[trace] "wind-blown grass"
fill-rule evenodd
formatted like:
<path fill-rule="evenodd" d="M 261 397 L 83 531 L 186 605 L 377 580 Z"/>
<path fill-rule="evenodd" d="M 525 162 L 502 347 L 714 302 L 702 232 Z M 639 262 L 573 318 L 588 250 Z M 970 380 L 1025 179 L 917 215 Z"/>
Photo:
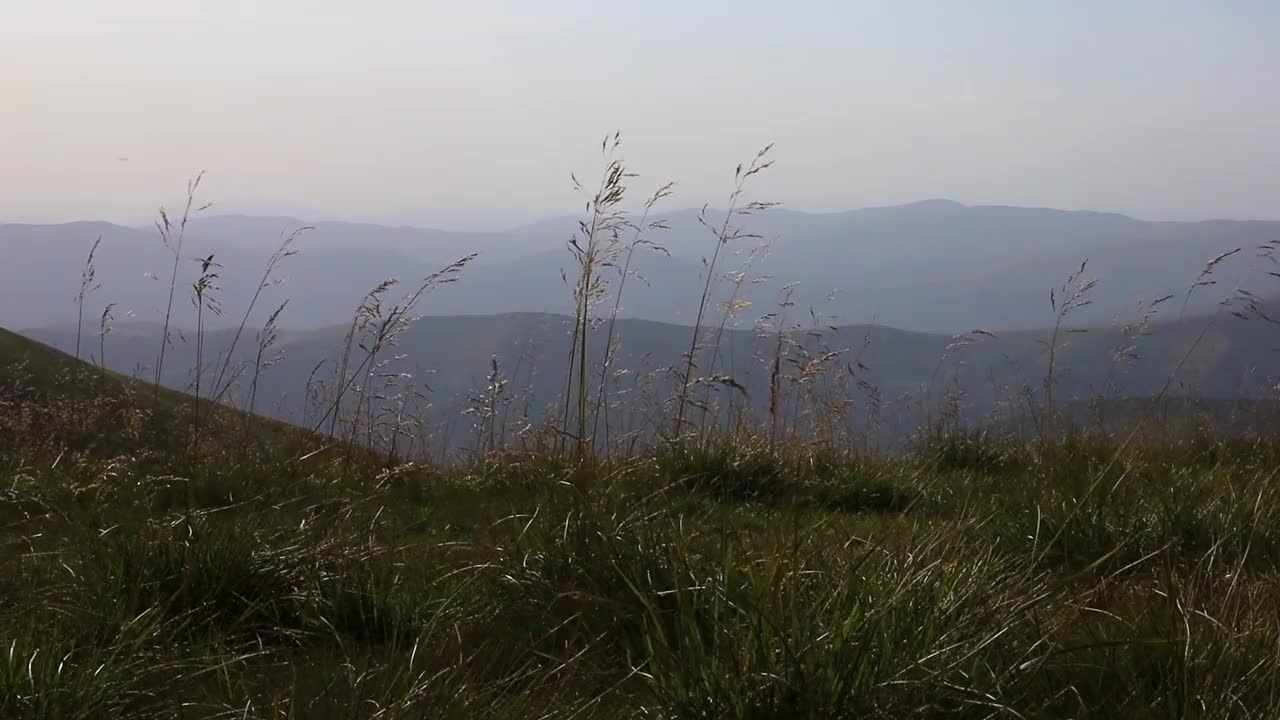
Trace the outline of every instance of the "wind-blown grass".
<path fill-rule="evenodd" d="M 1280 622 L 1267 610 L 1280 560 L 1280 499 L 1273 491 L 1274 446 L 1128 451 L 1106 476 L 1107 493 L 1084 497 L 1114 448 L 1066 446 L 1053 455 L 1011 453 L 999 466 L 939 465 L 935 458 L 865 461 L 772 453 L 763 442 L 596 464 L 586 471 L 571 458 L 526 457 L 446 470 L 406 465 L 389 469 L 319 456 L 303 461 L 240 454 L 238 445 L 215 457 L 81 458 L 54 464 L 29 457 L 0 493 L 2 560 L 0 698 L 6 717 L 352 717 L 707 717 L 1096 716 L 1263 717 L 1280 687 Z"/>
<path fill-rule="evenodd" d="M 645 378 L 655 412 L 650 443 L 612 441 L 609 412 L 616 323 L 633 255 L 661 225 L 647 214 L 670 186 L 651 195 L 634 224 L 622 207 L 628 178 L 615 135 L 604 143 L 605 175 L 570 246 L 578 269 L 564 392 L 543 427 L 524 417 L 517 441 L 506 427 L 520 365 L 509 375 L 494 357 L 471 404 L 477 442 L 459 463 L 434 463 L 400 444 L 421 424 L 387 359 L 429 293 L 462 278 L 473 254 L 422 278 L 393 303 L 394 279 L 375 286 L 358 306 L 325 387 L 317 363 L 305 381 L 310 431 L 280 426 L 218 404 L 246 366 L 251 368 L 248 408 L 256 407 L 258 376 L 272 364 L 280 305 L 259 332 L 252 362 L 235 370 L 230 349 L 206 369 L 203 312 L 221 312 L 214 257 L 205 257 L 192 289 L 197 315 L 194 398 L 158 388 L 185 227 L 199 179 L 192 182 L 182 220 L 159 225 L 175 261 L 154 389 L 0 331 L 0 718 L 533 718 L 1270 717 L 1280 705 L 1280 620 L 1271 605 L 1280 581 L 1280 445 L 1272 435 L 1151 441 L 1138 432 L 1165 398 L 1162 391 L 1123 436 L 1066 425 L 1055 392 L 1068 318 L 1094 287 L 1083 264 L 1050 299 L 1056 321 L 1045 344 L 1044 384 L 1024 389 L 1037 431 L 1031 436 L 963 423 L 961 388 L 922 402 L 924 425 L 908 453 L 874 455 L 845 431 L 855 391 L 878 413 L 880 391 L 862 380 L 860 354 L 827 345 L 819 312 L 806 330 L 793 320 L 790 287 L 765 325 L 768 406 L 760 423 L 738 402 L 720 417 L 710 388 L 746 389 L 720 370 L 720 342 L 747 277 L 736 273 L 726 299 L 716 289 L 726 244 L 756 235 L 736 223 L 769 203 L 740 203 L 747 180 L 768 167 L 765 150 L 738 172 L 724 223 L 706 223 L 714 236 L 688 354 Z M 598 306 L 612 298 L 602 352 L 589 345 Z M 78 295 L 77 355 L 85 295 L 94 288 L 93 246 Z M 258 291 L 292 250 L 289 235 L 267 264 Z M 1140 338 L 1160 300 L 1146 308 L 1125 340 Z M 1208 262 L 1192 289 L 1203 286 L 1229 253 Z M 254 294 L 231 343 L 234 351 L 258 299 Z M 101 317 L 99 364 L 110 312 Z M 958 336 L 955 348 L 989 332 Z"/>

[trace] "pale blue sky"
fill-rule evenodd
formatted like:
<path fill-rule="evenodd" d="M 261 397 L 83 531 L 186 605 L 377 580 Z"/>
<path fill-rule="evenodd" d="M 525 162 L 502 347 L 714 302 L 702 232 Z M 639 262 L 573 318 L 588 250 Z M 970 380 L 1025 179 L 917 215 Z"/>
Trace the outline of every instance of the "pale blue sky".
<path fill-rule="evenodd" d="M 967 202 L 1098 208 L 1154 217 L 1280 217 L 1280 1 L 1088 0 L 689 2 L 329 0 L 0 0 L 0 221 L 143 218 L 198 169 L 208 170 L 208 196 L 227 210 L 307 210 L 347 218 L 451 222 L 492 212 L 493 222 L 575 209 L 567 174 L 591 175 L 601 134 L 620 129 L 642 190 L 668 178 L 680 182 L 679 205 L 721 201 L 734 163 L 775 140 L 777 165 L 760 192 L 795 209 L 831 210 L 944 196 Z"/>

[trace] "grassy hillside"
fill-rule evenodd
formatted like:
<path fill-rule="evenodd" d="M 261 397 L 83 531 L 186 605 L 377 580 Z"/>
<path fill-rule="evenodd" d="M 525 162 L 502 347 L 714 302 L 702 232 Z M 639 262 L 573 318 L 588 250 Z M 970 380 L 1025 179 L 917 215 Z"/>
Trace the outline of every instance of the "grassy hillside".
<path fill-rule="evenodd" d="M 494 453 L 462 466 L 387 463 L 386 458 L 319 454 L 300 464 L 294 451 L 270 440 L 175 446 L 190 398 L 95 370 L 33 342 L 1 332 L 7 409 L 50 407 L 37 432 L 6 433 L 0 467 L 0 718 L 753 718 L 977 717 L 1270 718 L 1280 699 L 1280 622 L 1272 603 L 1280 578 L 1280 445 L 1266 438 L 1240 443 L 1213 440 L 1163 447 L 1078 438 L 1054 445 L 1013 445 L 980 434 L 939 436 L 904 459 L 860 457 L 804 442 L 770 447 L 748 434 L 586 464 L 552 453 Z M 131 399 L 138 430 L 116 435 L 109 414 L 86 415 L 84 408 L 113 395 Z"/>
<path fill-rule="evenodd" d="M 99 368 L 52 347 L 0 328 L 0 420 L 7 426 L 0 447 L 41 446 L 50 449 L 102 452 L 177 452 L 194 440 L 215 448 L 247 442 L 302 443 L 306 434 L 277 420 L 252 416 L 205 400 L 198 404 L 192 396 Z"/>
<path fill-rule="evenodd" d="M 750 260 L 707 260 L 703 283 L 664 275 L 652 290 L 700 321 L 697 329 L 621 318 L 632 250 L 651 250 L 644 218 L 620 212 L 625 168 L 613 159 L 571 246 L 564 286 L 528 295 L 573 300 L 578 313 L 418 318 L 475 258 L 421 272 L 405 262 L 405 285 L 377 281 L 344 324 L 298 334 L 277 328 L 275 287 L 288 240 L 258 274 L 206 255 L 194 285 L 176 273 L 194 246 L 172 247 L 169 298 L 189 295 L 199 329 L 171 346 L 163 338 L 187 322 L 98 328 L 111 373 L 14 334 L 0 332 L 0 719 L 255 718 L 760 720 L 850 718 L 1273 718 L 1280 707 L 1280 441 L 1274 427 L 1277 362 L 1263 299 L 1211 279 L 1238 251 L 1211 259 L 1158 317 L 1155 300 L 1115 327 L 1102 327 L 1085 264 L 1051 291 L 1021 267 L 1062 267 L 1061 241 L 1082 233 L 1108 248 L 1131 289 L 1204 250 L 1201 226 L 1156 227 L 1112 216 L 1042 212 L 936 203 L 837 218 L 785 216 L 814 226 L 797 254 L 802 268 L 860 268 L 868 299 L 918 266 L 907 309 L 942 322 L 986 313 L 1005 324 L 1049 308 L 1043 330 L 945 336 L 841 325 L 789 288 L 767 308 L 744 304 L 757 278 Z M 885 248 L 915 247 L 910 266 L 830 261 L 848 226 L 871 230 L 893 219 Z M 381 278 L 386 252 L 347 264 L 321 254 L 298 302 L 351 307 L 330 271 Z M 472 312 L 561 263 L 549 256 L 451 301 Z M 733 225 L 770 205 L 746 200 L 709 241 L 732 254 L 756 234 Z M 1006 228 L 998 269 L 970 251 L 994 226 Z M 1017 258 L 1031 229 L 1050 229 L 1044 253 Z M 736 188 L 769 165 L 764 150 L 736 174 Z M 23 248 L 44 252 L 48 232 L 23 230 Z M 1226 293 L 1235 304 L 1204 317 L 1195 308 Z M 78 300 L 96 288 L 93 262 L 85 263 Z M 265 328 L 226 331 L 276 308 Z M 205 325 L 223 310 L 221 289 L 244 308 Z M 1262 229 L 1231 225 L 1233 247 Z M 54 332 L 39 335 L 66 351 L 75 336 Z M 255 409 L 299 422 L 294 428 L 253 415 Z M 130 377 L 157 374 L 173 391 Z M 396 232 L 401 250 L 425 238 Z M 956 275 L 930 281 L 924 264 Z M 163 346 L 164 368 L 148 369 Z"/>

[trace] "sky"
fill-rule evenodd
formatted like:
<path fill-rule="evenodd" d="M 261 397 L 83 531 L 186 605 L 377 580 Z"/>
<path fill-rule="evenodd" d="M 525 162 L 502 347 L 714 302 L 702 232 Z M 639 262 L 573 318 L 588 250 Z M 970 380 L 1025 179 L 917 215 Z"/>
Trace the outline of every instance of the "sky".
<path fill-rule="evenodd" d="M 618 130 L 637 196 L 669 180 L 678 183 L 673 206 L 721 205 L 731 188 L 733 167 L 770 142 L 776 163 L 752 191 L 797 210 L 831 211 L 944 197 L 972 204 L 1009 204 L 1120 211 L 1147 218 L 1280 218 L 1280 3 L 1271 0 L 1022 0 L 861 2 L 856 0 L 595 2 L 563 0 L 342 0 L 0 0 L 0 222 L 143 221 L 161 204 L 173 203 L 195 171 L 206 171 L 203 197 L 222 211 L 494 228 L 582 208 L 568 177 L 599 174 L 601 136 Z"/>

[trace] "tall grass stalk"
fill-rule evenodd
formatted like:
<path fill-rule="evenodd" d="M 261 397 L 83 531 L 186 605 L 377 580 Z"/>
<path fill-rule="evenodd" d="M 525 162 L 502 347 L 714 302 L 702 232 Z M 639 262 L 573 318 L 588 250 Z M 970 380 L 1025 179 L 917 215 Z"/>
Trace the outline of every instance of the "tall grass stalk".
<path fill-rule="evenodd" d="M 269 353 L 279 339 L 278 319 L 288 304 L 287 299 L 269 315 L 263 327 L 257 334 L 256 349 L 250 386 L 248 405 L 248 411 L 251 416 L 256 411 L 256 401 L 259 383 L 262 372 L 270 368 L 278 360 Z"/>
<path fill-rule="evenodd" d="M 475 429 L 475 446 L 478 456 L 483 457 L 487 453 L 497 453 L 500 449 L 499 440 L 501 431 L 501 441 L 505 444 L 505 428 L 500 429 L 499 418 L 510 404 L 510 400 L 507 396 L 508 379 L 501 369 L 497 355 L 492 355 L 490 361 L 490 370 L 486 378 L 486 386 L 480 394 L 470 399 L 470 405 L 464 413 L 477 418 Z"/>
<path fill-rule="evenodd" d="M 627 246 L 619 272 L 618 282 L 609 316 L 604 347 L 605 354 L 601 367 L 595 414 L 592 430 L 593 438 L 598 434 L 602 415 L 604 422 L 604 450 L 607 456 L 610 447 L 608 407 L 609 377 L 617 347 L 616 326 L 627 281 L 634 273 L 632 265 L 636 250 L 643 247 L 670 256 L 669 252 L 663 247 L 653 242 L 646 233 L 669 229 L 669 224 L 664 220 L 650 221 L 649 217 L 657 203 L 672 195 L 674 183 L 666 183 L 647 199 L 637 222 L 629 224 L 632 234 Z"/>
<path fill-rule="evenodd" d="M 308 375 L 303 387 L 303 400 L 301 422 L 301 427 L 310 427 L 309 421 L 311 405 L 323 395 L 323 380 L 316 381 L 316 375 L 328 360 L 328 358 L 321 358 L 312 368 Z"/>
<path fill-rule="evenodd" d="M 1184 319 L 1194 294 L 1198 290 L 1216 285 L 1217 281 L 1214 275 L 1227 260 L 1240 253 L 1242 249 L 1237 247 L 1214 256 L 1203 265 L 1200 271 L 1183 296 L 1183 300 L 1178 315 L 1179 323 Z M 1168 427 L 1168 419 L 1169 403 L 1167 397 L 1160 401 L 1160 410 L 1163 426 Z M 1171 378 L 1172 383 L 1177 378 Z"/>
<path fill-rule="evenodd" d="M 77 323 L 76 328 L 75 351 L 74 356 L 78 361 L 81 356 L 81 341 L 84 309 L 86 297 L 101 287 L 96 280 L 96 272 L 95 255 L 102 239 L 99 235 L 89 250 L 81 275 L 79 289 L 76 297 L 77 311 Z"/>
<path fill-rule="evenodd" d="M 797 283 L 790 283 L 782 288 L 782 297 L 778 305 L 778 309 L 762 318 L 762 323 L 772 324 L 772 356 L 768 358 L 769 376 L 769 400 L 768 404 L 769 426 L 769 448 L 776 450 L 779 445 L 780 423 L 782 415 L 783 391 L 782 380 L 783 364 L 786 357 L 789 338 L 787 324 L 787 316 L 790 308 L 794 306 L 793 296 Z"/>
<path fill-rule="evenodd" d="M 341 403 L 349 384 L 355 380 L 348 380 L 352 353 L 359 341 L 359 335 L 368 324 L 381 314 L 382 298 L 400 281 L 393 277 L 380 282 L 363 297 L 353 314 L 351 323 L 343 339 L 342 354 L 335 369 L 333 410 L 320 419 L 321 426 L 327 420 L 329 424 L 328 433 L 330 439 L 335 438 L 338 424 L 341 418 Z"/>
<path fill-rule="evenodd" d="M 193 445 L 198 447 L 201 424 L 200 402 L 201 398 L 201 385 L 204 372 L 203 357 L 205 341 L 205 312 L 221 316 L 222 306 L 217 294 L 220 288 L 217 284 L 219 276 L 217 269 L 221 267 L 214 259 L 213 254 L 197 261 L 200 266 L 199 276 L 192 286 L 192 302 L 196 311 L 196 346 L 194 375 L 193 418 L 194 426 Z"/>
<path fill-rule="evenodd" d="M 593 443 L 589 433 L 590 390 L 588 373 L 589 338 L 592 320 L 592 310 L 606 295 L 609 286 L 601 271 L 617 257 L 620 251 L 620 235 L 628 225 L 626 214 L 621 206 L 626 192 L 625 182 L 635 176 L 626 169 L 619 153 L 621 143 L 620 134 L 615 134 L 602 140 L 601 151 L 605 164 L 598 187 L 587 200 L 585 206 L 586 218 L 578 221 L 578 229 L 568 242 L 568 248 L 578 267 L 573 288 L 573 299 L 575 307 L 574 324 L 566 380 L 565 404 L 561 428 L 562 435 L 575 441 L 575 455 L 579 462 L 585 462 L 590 456 Z M 576 427 L 571 431 L 569 421 L 571 404 L 576 413 Z M 574 188 L 580 192 L 583 188 L 575 176 L 571 176 Z"/>
<path fill-rule="evenodd" d="M 295 240 L 306 232 L 312 230 L 312 226 L 301 226 L 283 237 L 280 244 L 268 259 L 258 283 L 240 320 L 230 343 L 226 349 L 219 369 L 213 383 L 213 402 L 219 402 L 230 389 L 232 382 L 228 375 L 239 341 L 263 291 L 283 281 L 275 275 L 284 260 L 298 253 L 292 246 Z M 284 308 L 283 304 L 271 315 L 271 320 L 275 320 Z"/>
<path fill-rule="evenodd" d="M 360 413 L 364 410 L 369 386 L 383 351 L 395 345 L 399 337 L 417 318 L 416 312 L 418 304 L 426 294 L 440 287 L 456 282 L 467 265 L 478 255 L 473 252 L 424 277 L 394 305 L 383 307 L 382 296 L 396 284 L 394 280 L 385 281 L 373 289 L 358 307 L 351 327 L 347 335 L 333 400 L 314 428 L 318 432 L 325 422 L 330 422 L 330 438 L 333 435 L 345 395 L 354 388 L 357 394 L 352 424 L 347 437 L 349 450 L 356 436 Z M 364 355 L 359 364 L 350 369 L 350 357 L 354 344 L 363 351 Z"/>
<path fill-rule="evenodd" d="M 758 152 L 746 168 L 739 164 L 735 170 L 734 188 L 729 197 L 729 201 L 723 222 L 714 227 L 709 221 L 706 214 L 708 209 L 705 205 L 699 215 L 699 222 L 713 233 L 715 245 L 710 257 L 703 259 L 705 277 L 688 352 L 684 360 L 684 367 L 676 400 L 676 410 L 673 432 L 677 438 L 684 434 L 686 412 L 695 369 L 704 317 L 712 295 L 713 284 L 716 278 L 718 260 L 722 250 L 730 241 L 745 237 L 754 237 L 732 224 L 736 216 L 772 207 L 777 203 L 753 202 L 741 205 L 741 198 L 751 177 L 769 168 L 773 162 L 765 159 L 772 148 L 771 143 Z"/>
<path fill-rule="evenodd" d="M 196 206 L 195 201 L 199 187 L 204 175 L 203 170 L 188 182 L 185 202 L 183 211 L 176 224 L 170 220 L 169 214 L 163 206 L 159 210 L 159 219 L 156 223 L 163 245 L 172 254 L 173 259 L 163 322 L 160 347 L 155 370 L 154 391 L 157 397 L 162 379 L 166 351 L 170 343 L 170 331 L 173 303 L 178 283 L 178 271 L 181 262 L 186 228 L 192 216 L 209 208 L 211 204 Z"/>
<path fill-rule="evenodd" d="M 1057 409 L 1055 402 L 1055 391 L 1060 370 L 1058 366 L 1058 357 L 1061 350 L 1061 337 L 1064 333 L 1064 323 L 1073 312 L 1092 303 L 1088 296 L 1097 284 L 1097 280 L 1085 277 L 1088 260 L 1084 259 L 1078 269 L 1069 275 L 1061 288 L 1050 290 L 1050 303 L 1055 315 L 1055 322 L 1045 346 L 1047 357 L 1046 375 L 1043 382 L 1044 404 L 1042 411 L 1042 440 L 1047 442 L 1055 438 L 1055 424 Z M 1083 333 L 1088 329 L 1065 329 L 1065 333 Z"/>
<path fill-rule="evenodd" d="M 744 288 L 749 287 L 753 279 L 750 274 L 755 262 L 769 252 L 769 243 L 749 249 L 742 269 L 728 273 L 726 277 L 732 289 L 728 297 L 723 304 L 720 321 L 717 326 L 714 338 L 711 343 L 711 354 L 706 373 L 708 377 L 701 408 L 702 414 L 700 425 L 705 431 L 707 424 L 707 417 L 712 411 L 711 392 L 718 387 L 727 387 L 739 390 L 734 399 L 739 395 L 745 396 L 745 388 L 736 376 L 736 372 L 732 364 L 727 374 L 717 375 L 717 369 L 725 330 L 738 313 L 750 307 L 752 302 L 744 296 Z M 732 423 L 735 417 L 731 400 L 727 420 Z"/>
<path fill-rule="evenodd" d="M 117 304 L 115 303 L 108 303 L 104 308 L 100 316 L 98 337 L 99 343 L 98 363 L 99 367 L 105 369 L 107 366 L 105 360 L 105 340 L 112 330 L 111 323 L 114 318 L 113 311 Z"/>

